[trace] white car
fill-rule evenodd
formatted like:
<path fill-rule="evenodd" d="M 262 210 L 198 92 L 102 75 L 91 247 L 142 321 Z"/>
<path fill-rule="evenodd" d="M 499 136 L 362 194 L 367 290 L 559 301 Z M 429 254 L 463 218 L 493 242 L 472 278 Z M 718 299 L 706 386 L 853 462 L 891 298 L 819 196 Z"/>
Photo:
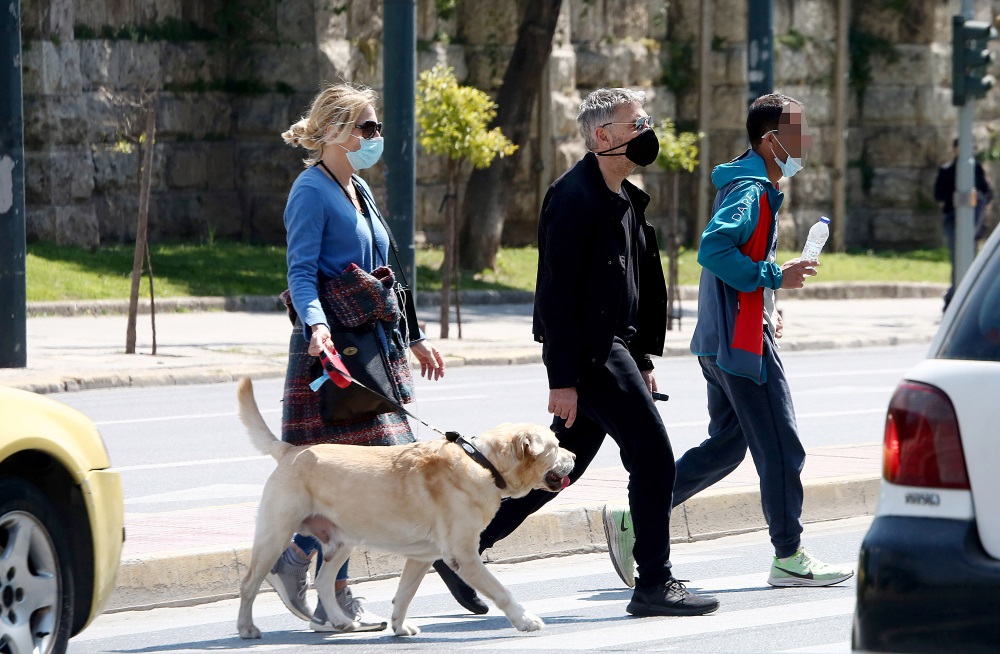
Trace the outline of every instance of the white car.
<path fill-rule="evenodd" d="M 860 553 L 852 644 L 855 651 L 870 652 L 948 653 L 1000 652 L 1000 231 L 996 229 L 960 285 L 924 361 L 907 373 L 897 388 L 889 406 L 885 428 L 882 484 L 875 518 L 863 542 Z"/>

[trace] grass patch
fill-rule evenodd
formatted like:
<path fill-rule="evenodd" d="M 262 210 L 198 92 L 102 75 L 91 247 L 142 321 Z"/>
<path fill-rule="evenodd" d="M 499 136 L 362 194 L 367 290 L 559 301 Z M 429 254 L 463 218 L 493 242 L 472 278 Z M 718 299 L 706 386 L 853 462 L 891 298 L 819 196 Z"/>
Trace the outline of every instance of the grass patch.
<path fill-rule="evenodd" d="M 463 272 L 461 276 L 460 289 L 465 290 L 534 290 L 536 277 L 537 259 L 537 249 L 532 246 L 522 248 L 502 248 L 497 257 L 497 267 L 495 271 L 485 270 L 479 273 Z M 441 278 L 440 269 L 443 259 L 443 250 L 439 248 L 417 250 L 417 285 L 419 291 L 441 291 Z"/>
<path fill-rule="evenodd" d="M 151 245 L 151 257 L 155 280 L 156 297 L 250 295 L 276 295 L 286 287 L 285 249 L 281 247 L 223 243 L 209 245 Z M 104 247 L 92 252 L 82 248 L 33 243 L 28 248 L 26 266 L 27 297 L 29 301 L 113 299 L 128 298 L 131 286 L 130 276 L 134 254 L 134 246 L 118 246 Z M 140 297 L 148 297 L 148 280 L 144 275 L 140 288 Z"/>
<path fill-rule="evenodd" d="M 151 248 L 157 297 L 251 295 L 276 295 L 287 287 L 284 247 L 217 242 L 210 245 L 156 245 Z M 109 246 L 92 252 L 82 248 L 33 243 L 28 248 L 26 267 L 27 297 L 29 301 L 123 299 L 129 296 L 133 246 Z M 822 266 L 815 282 L 867 281 L 872 282 L 948 282 L 950 275 L 948 251 L 943 249 L 902 252 L 858 252 L 821 255 Z M 503 248 L 498 255 L 497 270 L 462 274 L 461 289 L 534 290 L 538 250 L 527 248 Z M 429 248 L 416 251 L 418 290 L 426 292 L 440 291 L 441 249 Z M 697 285 L 701 270 L 694 251 L 683 251 L 678 262 L 679 284 Z M 148 297 L 147 277 L 142 278 L 140 297 Z M 784 261 L 798 255 L 791 252 L 780 252 L 777 260 Z"/>

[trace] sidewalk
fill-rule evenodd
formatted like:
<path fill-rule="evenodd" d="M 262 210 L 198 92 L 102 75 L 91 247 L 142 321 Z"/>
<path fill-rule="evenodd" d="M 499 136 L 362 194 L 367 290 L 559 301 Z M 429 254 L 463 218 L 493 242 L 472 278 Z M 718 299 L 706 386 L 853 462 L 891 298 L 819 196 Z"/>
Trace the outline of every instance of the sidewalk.
<path fill-rule="evenodd" d="M 84 315 L 28 318 L 28 368 L 0 370 L 0 383 L 44 393 L 97 388 L 232 381 L 246 375 L 257 377 L 283 377 L 290 326 L 283 312 L 194 311 L 157 314 L 157 354 L 152 356 L 149 315 L 139 316 L 138 355 L 123 355 L 126 319 L 121 315 Z M 109 603 L 108 610 L 190 603 L 235 596 L 249 556 L 257 504 L 244 503 L 152 514 L 126 513 L 126 539 L 116 592 Z M 797 299 L 792 291 L 778 301 L 784 317 L 783 351 L 930 343 L 940 318 L 942 288 L 924 285 L 874 287 L 843 285 L 812 290 L 813 297 L 844 297 L 850 300 Z M 604 502 L 627 503 L 627 474 L 620 467 L 593 469 L 485 556 L 492 561 L 607 550 L 600 513 Z M 429 336 L 451 366 L 540 363 L 540 346 L 531 339 L 531 304 L 466 305 L 462 305 L 462 340 L 453 321 L 450 340 L 438 340 L 437 307 L 421 307 L 419 314 Z M 881 444 L 874 443 L 809 450 L 803 477 L 806 487 L 804 523 L 871 514 L 876 505 L 881 464 Z M 672 536 L 676 541 L 697 540 L 764 528 L 755 469 L 748 460 L 726 480 L 673 512 Z M 357 551 L 352 558 L 352 575 L 357 581 L 398 575 L 402 559 L 379 552 Z M 688 356 L 696 304 L 685 294 L 681 329 L 667 332 L 664 356 Z"/>
<path fill-rule="evenodd" d="M 284 376 L 291 327 L 283 311 L 198 311 L 156 314 L 157 353 L 153 356 L 150 316 L 138 316 L 136 354 L 124 355 L 127 322 L 124 315 L 91 315 L 77 310 L 73 316 L 40 316 L 27 319 L 27 368 L 0 370 L 0 384 L 42 393 L 116 387 L 207 383 L 232 381 L 248 375 L 256 378 Z M 783 351 L 878 346 L 930 342 L 940 318 L 942 286 L 934 285 L 817 285 L 808 290 L 813 296 L 859 298 L 848 301 L 797 299 L 804 291 L 790 291 L 778 302 L 786 321 Z M 540 363 L 541 347 L 531 338 L 531 304 L 479 304 L 462 306 L 462 340 L 453 320 L 450 339 L 440 340 L 437 307 L 419 308 L 418 313 L 429 338 L 446 358 L 447 366 Z M 696 301 L 682 299 L 682 324 L 667 332 L 664 356 L 689 355 L 689 344 L 695 321 Z M 220 297 L 214 307 L 227 305 Z M 213 306 L 203 301 L 192 306 Z"/>

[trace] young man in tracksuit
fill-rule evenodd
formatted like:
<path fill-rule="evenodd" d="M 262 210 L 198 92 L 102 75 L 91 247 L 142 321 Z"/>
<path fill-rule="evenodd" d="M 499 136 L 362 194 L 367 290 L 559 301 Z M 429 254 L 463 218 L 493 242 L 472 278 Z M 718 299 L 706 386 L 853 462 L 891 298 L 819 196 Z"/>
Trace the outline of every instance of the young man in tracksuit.
<path fill-rule="evenodd" d="M 784 197 L 777 187 L 781 177 L 791 177 L 802 168 L 801 159 L 811 142 L 800 103 L 777 93 L 755 99 L 748 112 L 747 127 L 751 148 L 735 160 L 715 167 L 711 180 L 718 190 L 711 219 L 702 236 L 697 259 L 703 268 L 699 289 L 698 318 L 690 349 L 698 357 L 708 388 L 709 438 L 678 459 L 672 506 L 677 506 L 727 476 L 740 465 L 749 449 L 760 478 L 761 503 L 775 553 L 767 583 L 776 586 L 827 586 L 852 577 L 853 570 L 823 564 L 801 548 L 803 489 L 800 476 L 806 455 L 798 435 L 790 391 L 775 344 L 782 334 L 781 316 L 774 309 L 774 290 L 802 288 L 806 276 L 815 275 L 818 262 L 792 259 L 779 267 L 775 262 L 778 232 L 778 210 Z M 629 515 L 624 509 L 607 506 L 604 513 L 612 561 L 625 582 L 631 585 L 633 566 L 628 526 Z"/>

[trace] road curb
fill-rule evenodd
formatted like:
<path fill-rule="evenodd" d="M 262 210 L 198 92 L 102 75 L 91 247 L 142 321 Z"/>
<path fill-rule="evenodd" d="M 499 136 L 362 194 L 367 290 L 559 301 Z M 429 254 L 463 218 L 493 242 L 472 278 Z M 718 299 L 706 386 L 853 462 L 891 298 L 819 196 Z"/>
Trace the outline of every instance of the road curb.
<path fill-rule="evenodd" d="M 223 549 L 213 548 L 175 552 L 167 551 L 146 557 L 123 560 L 118 575 L 116 589 L 105 609 L 110 612 L 151 608 L 172 605 L 192 605 L 238 596 L 239 583 L 250 559 L 251 543 L 246 542 Z M 539 512 L 529 517 L 516 532 L 485 553 L 485 561 L 508 562 L 607 550 L 601 515 L 603 504 L 582 503 Z M 759 489 L 748 487 L 705 491 L 674 511 L 671 527 L 671 542 L 693 542 L 764 529 L 766 525 L 761 511 Z M 873 474 L 806 481 L 802 519 L 804 524 L 874 514 L 881 479 Z M 397 577 L 404 561 L 401 557 L 377 551 L 358 549 L 352 556 L 351 571 L 354 582 Z M 626 504 L 626 497 L 607 498 L 609 502 Z"/>
<path fill-rule="evenodd" d="M 787 299 L 864 299 L 895 298 L 939 298 L 947 288 L 946 284 L 915 282 L 816 282 L 807 284 L 803 289 L 782 291 Z M 240 311 L 261 312 L 284 311 L 285 308 L 276 295 L 241 295 L 220 297 L 177 297 L 157 299 L 155 305 L 157 313 L 212 311 Z M 75 316 L 128 315 L 129 300 L 117 299 L 113 300 L 27 302 L 27 317 L 55 316 L 70 317 Z M 532 304 L 535 292 L 520 290 L 469 290 L 460 292 L 461 305 Z M 417 308 L 432 308 L 440 305 L 440 293 L 424 291 L 417 294 Z M 678 286 L 678 297 L 681 302 L 697 302 L 698 286 Z M 150 314 L 150 304 L 148 299 L 139 299 L 138 314 Z"/>
<path fill-rule="evenodd" d="M 201 368 L 99 373 L 88 375 L 54 375 L 48 374 L 28 375 L 23 380 L 6 382 L 5 386 L 42 394 L 70 392 L 99 389 L 223 383 L 237 381 L 242 378 L 263 379 L 283 377 L 287 370 L 284 362 L 269 366 L 221 366 L 217 363 Z M 852 348 L 885 347 L 929 344 L 933 336 L 903 333 L 889 336 L 856 337 L 845 334 L 837 338 L 812 338 L 784 339 L 780 340 L 781 351 L 813 351 Z M 501 348 L 491 352 L 468 354 L 444 354 L 446 367 L 527 365 L 542 363 L 540 347 Z M 664 348 L 663 358 L 692 355 L 689 346 L 685 344 L 675 346 L 669 345 Z"/>
<path fill-rule="evenodd" d="M 158 371 L 113 372 L 88 375 L 41 375 L 5 385 L 13 388 L 43 394 L 114 388 L 135 388 L 178 385 L 212 384 L 237 381 L 245 377 L 256 379 L 283 377 L 286 372 L 286 363 L 272 366 L 228 366 L 223 370 L 217 365 L 205 368 L 177 369 Z"/>

